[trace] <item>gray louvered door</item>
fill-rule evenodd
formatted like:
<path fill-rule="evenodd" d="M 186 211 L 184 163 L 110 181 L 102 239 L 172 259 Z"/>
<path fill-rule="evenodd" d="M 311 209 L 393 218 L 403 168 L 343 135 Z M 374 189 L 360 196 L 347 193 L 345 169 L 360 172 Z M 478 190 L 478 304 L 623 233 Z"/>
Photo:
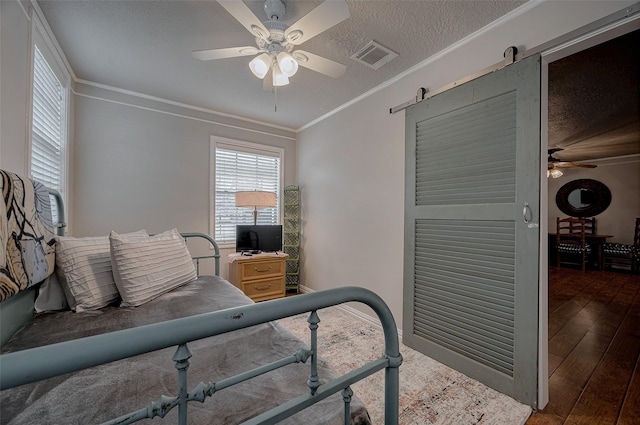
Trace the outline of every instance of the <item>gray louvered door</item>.
<path fill-rule="evenodd" d="M 435 96 L 406 110 L 406 127 L 405 257 L 403 339 L 406 344 L 522 402 L 535 406 L 537 393 L 538 301 L 540 148 L 540 58 L 531 57 Z"/>

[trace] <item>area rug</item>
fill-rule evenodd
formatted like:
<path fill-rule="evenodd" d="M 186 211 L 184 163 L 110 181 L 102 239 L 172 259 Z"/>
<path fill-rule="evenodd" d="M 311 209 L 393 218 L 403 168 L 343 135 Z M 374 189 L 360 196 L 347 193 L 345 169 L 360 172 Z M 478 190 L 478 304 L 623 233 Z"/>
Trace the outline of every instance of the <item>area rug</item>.
<path fill-rule="evenodd" d="M 447 425 L 523 425 L 531 414 L 530 407 L 494 390 L 471 378 L 401 344 L 400 348 L 403 359 L 400 371 L 399 423 L 403 425 L 424 425 L 428 424 Z M 383 334 L 381 329 L 340 308 L 331 307 L 317 311 L 321 320 L 318 331 L 318 353 L 339 373 L 343 374 L 381 356 L 384 348 Z M 374 425 L 384 425 L 384 371 L 381 371 L 352 386 L 353 391 L 366 405 Z M 310 332 L 306 321 L 308 314 L 280 320 L 291 332 L 308 343 Z"/>

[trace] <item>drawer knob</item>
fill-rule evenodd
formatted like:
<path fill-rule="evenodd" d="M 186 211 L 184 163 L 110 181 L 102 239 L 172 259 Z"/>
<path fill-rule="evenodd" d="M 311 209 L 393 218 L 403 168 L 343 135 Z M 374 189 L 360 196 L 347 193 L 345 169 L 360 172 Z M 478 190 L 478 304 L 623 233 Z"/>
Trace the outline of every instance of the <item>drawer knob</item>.
<path fill-rule="evenodd" d="M 254 270 L 259 273 L 263 273 L 271 271 L 271 266 L 270 266 L 266 269 L 259 269 L 256 267 L 254 267 Z"/>
<path fill-rule="evenodd" d="M 254 289 L 258 291 L 262 291 L 270 289 L 272 285 L 270 284 L 264 287 L 262 287 L 254 286 Z"/>

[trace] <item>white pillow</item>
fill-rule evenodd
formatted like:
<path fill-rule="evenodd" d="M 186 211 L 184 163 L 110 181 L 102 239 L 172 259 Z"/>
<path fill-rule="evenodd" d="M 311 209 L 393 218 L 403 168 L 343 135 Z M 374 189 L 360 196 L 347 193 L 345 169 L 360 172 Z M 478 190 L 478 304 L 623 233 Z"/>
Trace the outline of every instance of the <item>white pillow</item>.
<path fill-rule="evenodd" d="M 111 259 L 116 285 L 122 299 L 121 307 L 131 307 L 141 305 L 177 287 L 197 279 L 196 270 L 189 252 L 177 229 L 173 229 L 166 232 L 134 241 L 126 240 L 112 230 L 110 237 L 111 249 Z"/>
<path fill-rule="evenodd" d="M 119 299 L 119 294 L 113 276 L 111 265 L 109 236 L 76 238 L 72 237 L 56 237 L 56 269 L 70 308 L 77 312 L 99 309 Z M 122 236 L 131 239 L 137 239 L 149 236 L 145 229 Z"/>

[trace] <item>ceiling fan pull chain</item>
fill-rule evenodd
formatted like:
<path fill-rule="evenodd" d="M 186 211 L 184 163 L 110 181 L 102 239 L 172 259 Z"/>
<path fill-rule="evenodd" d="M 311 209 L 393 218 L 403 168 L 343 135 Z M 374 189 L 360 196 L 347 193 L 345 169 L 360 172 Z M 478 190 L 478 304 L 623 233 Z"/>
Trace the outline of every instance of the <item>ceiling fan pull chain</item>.
<path fill-rule="evenodd" d="M 274 93 L 274 112 L 277 113 L 277 87 L 275 86 L 273 87 Z"/>

